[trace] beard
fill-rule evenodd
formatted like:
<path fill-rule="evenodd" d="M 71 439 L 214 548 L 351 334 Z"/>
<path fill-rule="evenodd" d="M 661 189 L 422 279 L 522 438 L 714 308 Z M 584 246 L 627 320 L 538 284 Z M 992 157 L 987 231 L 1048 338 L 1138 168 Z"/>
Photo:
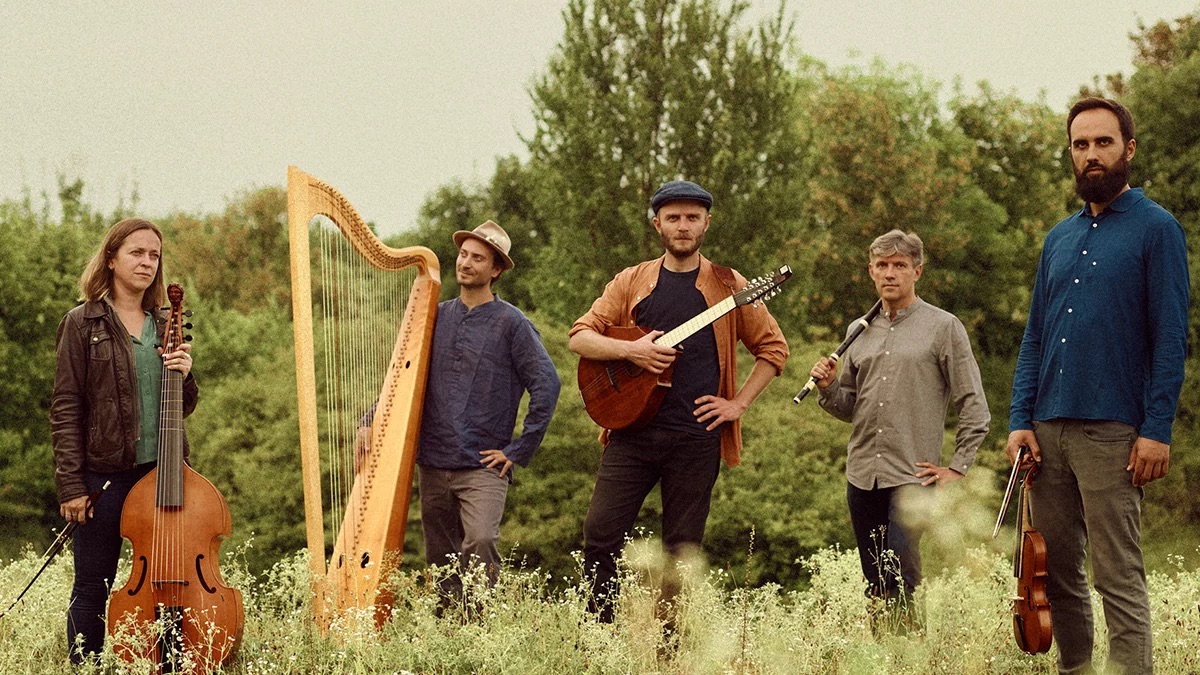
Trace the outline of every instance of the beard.
<path fill-rule="evenodd" d="M 1077 195 L 1090 204 L 1106 204 L 1116 197 L 1123 188 L 1128 184 L 1129 174 L 1129 161 L 1123 155 L 1113 168 L 1103 167 L 1104 171 L 1099 177 L 1090 177 L 1075 169 L 1075 190 Z M 1096 166 L 1096 163 L 1085 167 L 1085 171 Z"/>
<path fill-rule="evenodd" d="M 705 233 L 701 233 L 690 240 L 672 240 L 666 235 L 660 233 L 661 242 L 665 250 L 673 256 L 677 258 L 686 258 L 697 252 L 705 240 Z"/>

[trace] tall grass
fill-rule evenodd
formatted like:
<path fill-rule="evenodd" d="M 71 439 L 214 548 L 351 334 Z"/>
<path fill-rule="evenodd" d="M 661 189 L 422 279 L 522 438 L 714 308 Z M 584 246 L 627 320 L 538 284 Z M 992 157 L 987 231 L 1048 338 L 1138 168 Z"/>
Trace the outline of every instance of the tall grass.
<path fill-rule="evenodd" d="M 243 590 L 247 614 L 244 642 L 228 673 L 868 673 L 1054 673 L 1054 653 L 1032 657 L 1018 651 L 1012 639 L 1010 601 L 1014 583 L 1008 558 L 981 547 L 964 550 L 956 566 L 929 576 L 915 596 L 924 624 L 906 632 L 872 629 L 856 552 L 828 548 L 800 562 L 812 576 L 807 590 L 783 592 L 776 585 L 751 586 L 739 569 L 710 569 L 697 557 L 665 565 L 656 542 L 639 540 L 629 546 L 621 568 L 622 593 L 614 625 L 597 624 L 588 612 L 580 578 L 550 580 L 542 571 L 509 567 L 494 588 L 480 575 L 467 574 L 464 581 L 472 599 L 469 607 L 453 606 L 438 614 L 437 571 L 400 570 L 389 581 L 400 599 L 389 622 L 377 631 L 367 617 L 347 617 L 323 635 L 311 622 L 307 560 L 302 552 L 284 559 L 259 578 L 250 577 L 236 555 L 223 566 L 227 581 Z M 68 553 L 52 564 L 21 605 L 0 622 L 0 673 L 69 673 L 63 623 L 73 564 Z M 1200 672 L 1200 572 L 1186 569 L 1179 557 L 1173 569 L 1150 574 L 1156 665 L 1160 672 Z M 7 604 L 40 562 L 32 550 L 0 569 L 0 591 Z M 144 665 L 130 669 L 118 662 L 106 651 L 99 666 L 74 672 L 146 672 Z M 665 573 L 679 582 L 679 591 L 665 612 L 657 590 Z M 1102 611 L 1097 597 L 1097 660 L 1105 658 Z"/>

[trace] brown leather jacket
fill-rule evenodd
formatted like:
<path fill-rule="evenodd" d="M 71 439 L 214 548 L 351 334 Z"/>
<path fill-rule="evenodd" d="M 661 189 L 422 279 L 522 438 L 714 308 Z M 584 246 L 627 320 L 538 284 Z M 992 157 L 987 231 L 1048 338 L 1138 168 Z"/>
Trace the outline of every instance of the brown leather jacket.
<path fill-rule="evenodd" d="M 136 370 L 131 340 L 109 303 L 89 301 L 69 311 L 58 326 L 56 354 L 57 363 L 50 417 L 58 498 L 61 503 L 88 493 L 83 476 L 85 470 L 98 473 L 110 473 L 134 468 L 136 462 L 137 442 L 140 436 L 140 402 L 136 390 Z M 193 411 L 199 398 L 196 380 L 189 374 L 183 385 L 183 413 L 185 417 Z M 164 331 L 166 317 L 160 312 L 156 317 L 160 339 Z M 185 433 L 183 441 L 185 458 L 189 452 Z"/>

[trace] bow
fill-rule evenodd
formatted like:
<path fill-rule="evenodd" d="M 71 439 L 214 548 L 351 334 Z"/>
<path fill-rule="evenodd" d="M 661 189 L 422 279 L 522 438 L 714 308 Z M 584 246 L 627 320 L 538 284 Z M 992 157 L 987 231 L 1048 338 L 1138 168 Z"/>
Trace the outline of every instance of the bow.
<path fill-rule="evenodd" d="M 66 525 L 47 550 L 43 557 L 43 562 L 39 568 L 33 575 L 20 593 L 7 608 L 0 615 L 0 619 L 7 615 L 20 601 L 29 590 L 55 557 L 61 552 L 77 526 L 79 522 L 73 521 Z M 100 490 L 89 495 L 85 511 L 89 511 L 100 496 L 109 486 L 110 482 L 106 481 Z"/>

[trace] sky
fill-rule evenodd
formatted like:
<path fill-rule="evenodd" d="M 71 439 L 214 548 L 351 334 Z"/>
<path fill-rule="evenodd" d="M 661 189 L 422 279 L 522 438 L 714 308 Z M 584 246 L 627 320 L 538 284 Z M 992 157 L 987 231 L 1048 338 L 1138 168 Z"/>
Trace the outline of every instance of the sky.
<path fill-rule="evenodd" d="M 286 183 L 286 167 L 292 163 L 338 188 L 385 235 L 413 227 L 422 201 L 440 186 L 456 180 L 472 185 L 487 182 L 498 156 L 526 156 L 521 138 L 533 129 L 528 87 L 542 73 L 562 34 L 565 0 L 405 0 L 365 2 L 96 1 L 87 3 L 4 0 L 0 3 L 0 200 L 56 193 L 57 175 L 84 179 L 84 202 L 107 213 L 137 190 L 140 215 L 155 218 L 179 210 L 196 214 L 217 212 L 247 190 Z M 1131 70 L 1130 33 L 1143 23 L 1174 19 L 1200 9 L 1198 0 L 841 0 L 837 3 L 790 1 L 787 6 L 801 50 L 833 66 L 864 65 L 877 57 L 890 65 L 908 64 L 931 79 L 948 84 L 959 77 L 970 89 L 978 80 L 1065 111 L 1079 87 L 1098 75 Z M 753 0 L 749 20 L 773 16 L 778 2 Z"/>

